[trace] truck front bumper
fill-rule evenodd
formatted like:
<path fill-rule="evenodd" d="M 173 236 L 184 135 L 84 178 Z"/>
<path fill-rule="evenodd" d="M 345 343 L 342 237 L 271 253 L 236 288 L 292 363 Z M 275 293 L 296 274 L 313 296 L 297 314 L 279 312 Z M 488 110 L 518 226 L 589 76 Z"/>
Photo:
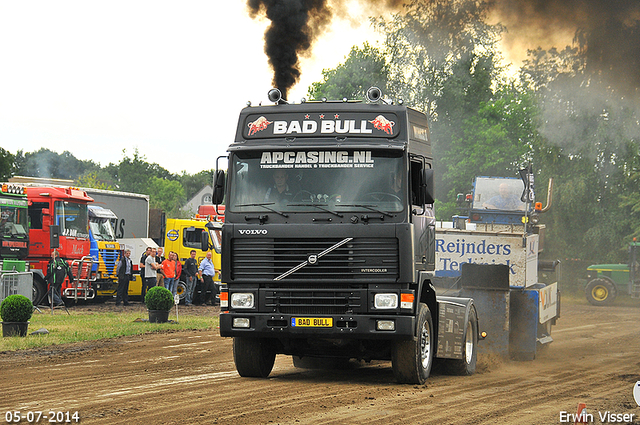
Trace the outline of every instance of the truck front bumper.
<path fill-rule="evenodd" d="M 410 315 L 375 315 L 369 314 L 347 315 L 292 315 L 250 312 L 231 312 L 223 311 L 220 315 L 220 335 L 224 337 L 244 336 L 249 337 L 276 338 L 330 338 L 343 339 L 347 338 L 360 339 L 412 339 L 415 331 L 415 318 Z"/>

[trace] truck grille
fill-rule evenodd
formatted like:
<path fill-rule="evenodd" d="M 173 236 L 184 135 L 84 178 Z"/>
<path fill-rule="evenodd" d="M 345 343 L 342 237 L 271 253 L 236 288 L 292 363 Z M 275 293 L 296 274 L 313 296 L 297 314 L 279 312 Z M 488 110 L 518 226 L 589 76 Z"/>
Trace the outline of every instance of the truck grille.
<path fill-rule="evenodd" d="M 317 290 L 295 290 L 291 289 L 275 290 L 267 289 L 265 292 L 265 299 L 264 304 L 267 309 L 271 309 L 275 312 L 286 314 L 344 314 L 356 312 L 360 310 L 362 306 L 362 300 L 366 298 L 366 289 L 336 288 L 331 289 Z"/>
<path fill-rule="evenodd" d="M 318 259 L 316 264 L 306 266 L 283 278 L 280 282 L 309 281 L 352 281 L 371 282 L 392 281 L 398 278 L 398 243 L 396 238 L 355 238 Z M 280 238 L 272 239 L 242 239 L 233 239 L 232 244 L 231 277 L 236 281 L 271 281 L 308 260 L 310 255 L 317 254 L 340 242 L 342 238 L 310 239 Z"/>
<path fill-rule="evenodd" d="M 99 271 L 106 272 L 110 275 L 115 275 L 116 271 L 116 264 L 119 258 L 119 252 L 114 249 L 99 249 L 99 259 L 101 260 L 99 264 Z"/>

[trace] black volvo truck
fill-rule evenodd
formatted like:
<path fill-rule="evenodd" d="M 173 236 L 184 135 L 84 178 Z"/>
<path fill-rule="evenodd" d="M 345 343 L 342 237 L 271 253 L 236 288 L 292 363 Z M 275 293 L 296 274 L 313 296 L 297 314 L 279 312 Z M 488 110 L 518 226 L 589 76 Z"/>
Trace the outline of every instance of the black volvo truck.
<path fill-rule="evenodd" d="M 297 366 L 305 366 L 307 361 L 391 360 L 395 377 L 400 383 L 423 384 L 435 359 L 457 374 L 472 374 L 475 370 L 479 334 L 476 310 L 472 298 L 437 296 L 431 282 L 435 260 L 435 226 L 433 208 L 433 162 L 427 117 L 414 109 L 384 102 L 379 89 L 373 88 L 367 92 L 368 103 L 352 101 L 311 101 L 288 105 L 274 88 L 269 95 L 275 105 L 247 107 L 241 111 L 235 141 L 228 147 L 228 171 L 217 170 L 214 183 L 214 203 L 226 203 L 222 242 L 222 278 L 220 335 L 233 338 L 234 363 L 241 377 L 267 377 L 271 371 L 277 354 L 292 355 Z"/>

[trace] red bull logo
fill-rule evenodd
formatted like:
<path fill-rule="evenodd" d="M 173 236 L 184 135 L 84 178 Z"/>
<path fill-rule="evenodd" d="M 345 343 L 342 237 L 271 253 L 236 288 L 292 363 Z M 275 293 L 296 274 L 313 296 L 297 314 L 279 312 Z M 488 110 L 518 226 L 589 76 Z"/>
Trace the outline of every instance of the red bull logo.
<path fill-rule="evenodd" d="M 266 129 L 269 125 L 273 123 L 273 121 L 269 121 L 263 116 L 260 117 L 254 121 L 248 124 L 249 130 L 249 136 L 254 135 L 258 132 Z"/>
<path fill-rule="evenodd" d="M 396 122 L 390 121 L 382 115 L 378 115 L 374 120 L 368 121 L 373 125 L 375 129 L 383 131 L 389 135 L 393 134 L 393 128 Z"/>
<path fill-rule="evenodd" d="M 360 113 L 323 113 L 313 114 L 309 113 L 301 114 L 282 114 L 273 114 L 253 115 L 245 121 L 245 136 L 250 138 L 257 137 L 263 138 L 284 136 L 307 137 L 333 135 L 355 135 L 369 137 L 385 138 L 397 136 L 400 127 L 398 119 L 393 113 L 376 115 Z"/>

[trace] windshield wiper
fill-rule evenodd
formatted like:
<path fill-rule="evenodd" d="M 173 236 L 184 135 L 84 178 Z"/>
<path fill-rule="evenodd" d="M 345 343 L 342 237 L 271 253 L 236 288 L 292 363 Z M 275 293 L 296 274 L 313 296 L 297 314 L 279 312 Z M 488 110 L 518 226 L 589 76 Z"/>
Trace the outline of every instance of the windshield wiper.
<path fill-rule="evenodd" d="M 259 203 L 243 204 L 239 204 L 235 206 L 238 207 L 259 206 L 278 214 L 284 217 L 288 217 L 289 216 L 285 213 L 278 211 L 267 206 L 268 205 L 273 205 L 276 203 L 274 202 L 271 202 L 267 203 Z"/>
<path fill-rule="evenodd" d="M 298 204 L 287 204 L 287 206 L 311 206 L 321 210 L 332 214 L 337 216 L 341 218 L 345 216 L 339 213 L 326 208 L 322 208 L 328 206 L 327 204 L 318 204 L 304 203 L 300 203 Z"/>
<path fill-rule="evenodd" d="M 393 215 L 388 212 L 384 211 L 381 210 L 371 205 L 359 204 L 336 204 L 336 206 L 350 207 L 354 207 L 365 208 L 372 211 L 385 215 L 389 217 L 393 217 Z"/>

